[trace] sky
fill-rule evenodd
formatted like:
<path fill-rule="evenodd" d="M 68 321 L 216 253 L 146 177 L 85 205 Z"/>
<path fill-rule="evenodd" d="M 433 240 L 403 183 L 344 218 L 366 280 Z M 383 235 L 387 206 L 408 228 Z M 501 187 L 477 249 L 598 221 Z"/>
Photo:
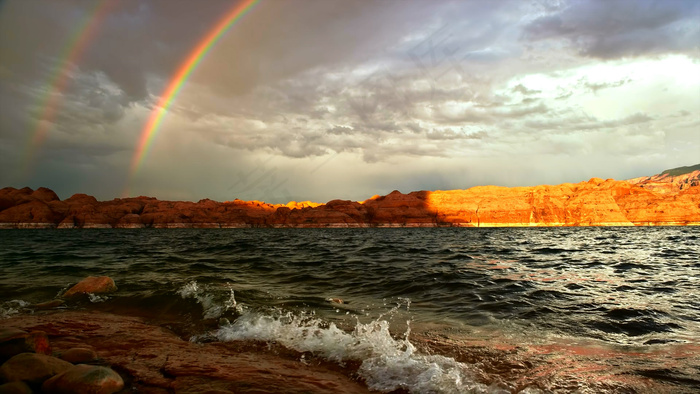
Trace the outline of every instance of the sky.
<path fill-rule="evenodd" d="M 223 17 L 238 5 L 235 1 L 139 0 L 5 0 L 0 2 L 0 187 L 50 187 L 64 200 L 77 192 L 91 194 L 100 200 L 145 195 L 167 200 L 261 200 L 273 203 L 342 199 L 363 200 L 377 194 L 399 191 L 464 189 L 479 185 L 524 186 L 585 181 L 592 177 L 627 179 L 700 162 L 700 1 L 690 0 L 509 1 L 373 0 L 260 0 L 222 33 L 196 65 L 166 108 L 162 99 L 181 66 Z M 150 146 L 139 154 L 139 143 L 153 114 L 162 114 L 162 123 L 152 132 Z"/>

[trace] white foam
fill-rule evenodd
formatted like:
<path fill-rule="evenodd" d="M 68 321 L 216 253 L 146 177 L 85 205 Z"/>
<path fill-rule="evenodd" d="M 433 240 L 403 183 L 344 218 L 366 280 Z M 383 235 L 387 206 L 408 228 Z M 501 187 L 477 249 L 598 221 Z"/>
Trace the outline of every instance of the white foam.
<path fill-rule="evenodd" d="M 240 313 L 244 309 L 236 302 L 235 297 L 234 290 L 229 287 L 229 293 L 226 299 L 219 301 L 217 301 L 215 294 L 207 289 L 199 286 L 195 280 L 182 286 L 177 292 L 183 299 L 193 298 L 203 307 L 203 319 L 212 319 L 221 317 L 223 313 L 229 310 L 234 309 Z"/>
<path fill-rule="evenodd" d="M 380 318 L 366 324 L 358 322 L 351 333 L 338 328 L 333 322 L 329 324 L 310 315 L 288 313 L 277 316 L 255 313 L 247 313 L 240 317 L 231 325 L 222 327 L 213 334 L 221 341 L 251 340 L 274 341 L 286 347 L 302 352 L 311 352 L 315 355 L 342 364 L 346 361 L 360 361 L 361 365 L 358 372 L 372 390 L 387 392 L 401 388 L 406 389 L 412 393 L 508 393 L 498 387 L 489 387 L 473 380 L 478 368 L 444 356 L 420 354 L 408 339 L 409 330 L 403 338 L 394 339 L 389 332 L 389 322 Z"/>
<path fill-rule="evenodd" d="M 184 285 L 177 291 L 180 296 L 184 299 L 188 298 L 192 298 L 196 296 L 199 290 L 199 289 L 198 285 L 196 281 L 191 282 Z"/>
<path fill-rule="evenodd" d="M 106 301 L 109 298 L 105 296 L 101 296 L 91 293 L 87 293 L 88 298 L 91 303 L 97 303 Z"/>
<path fill-rule="evenodd" d="M 0 319 L 4 319 L 9 317 L 20 313 L 22 309 L 28 307 L 30 303 L 22 300 L 16 299 L 18 300 L 12 300 L 4 302 L 0 307 Z"/>

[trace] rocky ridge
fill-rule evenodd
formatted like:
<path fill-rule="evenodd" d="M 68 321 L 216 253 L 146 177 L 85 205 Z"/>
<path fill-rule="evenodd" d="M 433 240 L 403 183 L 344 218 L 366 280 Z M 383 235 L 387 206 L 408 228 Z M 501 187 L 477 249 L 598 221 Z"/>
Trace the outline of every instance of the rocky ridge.
<path fill-rule="evenodd" d="M 660 194 L 674 194 L 681 190 L 686 190 L 692 187 L 696 187 L 700 186 L 700 165 L 689 167 L 682 167 L 678 169 L 667 170 L 659 174 L 647 177 L 640 177 L 627 180 L 627 182 L 637 185 L 645 189 Z"/>
<path fill-rule="evenodd" d="M 219 202 L 207 199 L 196 202 L 178 201 L 161 201 L 151 197 L 120 198 L 109 201 L 99 201 L 90 195 L 76 194 L 63 201 L 50 189 L 10 188 L 0 189 L 0 228 L 234 228 L 257 227 L 426 227 L 449 226 L 482 227 L 507 226 L 621 226 L 644 225 L 700 225 L 700 169 L 694 168 L 683 174 L 667 172 L 658 175 L 622 181 L 594 178 L 586 182 L 520 187 L 479 186 L 464 190 L 418 191 L 404 194 L 396 190 L 385 196 L 375 196 L 365 201 L 333 200 L 323 204 L 309 202 L 281 204 L 238 200 Z"/>

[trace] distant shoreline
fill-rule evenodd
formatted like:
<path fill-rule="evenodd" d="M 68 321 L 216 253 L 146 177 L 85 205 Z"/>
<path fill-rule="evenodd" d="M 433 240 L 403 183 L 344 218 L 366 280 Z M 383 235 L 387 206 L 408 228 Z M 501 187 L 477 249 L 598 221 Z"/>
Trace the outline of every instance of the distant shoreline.
<path fill-rule="evenodd" d="M 381 229 L 412 228 L 541 228 L 602 227 L 687 227 L 700 226 L 700 221 L 696 222 L 670 223 L 621 224 L 617 223 L 602 223 L 582 225 L 536 224 L 481 224 L 480 226 L 456 224 L 410 224 L 406 225 L 394 224 L 350 224 L 346 223 L 328 224 L 322 226 L 308 225 L 304 226 L 296 225 L 278 225 L 258 226 L 248 225 L 234 226 L 223 224 L 219 225 L 215 223 L 173 223 L 149 227 L 139 226 L 130 227 L 126 226 L 114 227 L 102 225 L 89 225 L 81 227 L 60 227 L 51 223 L 0 223 L 0 230 L 74 230 L 115 229 L 132 230 L 137 229 L 141 230 L 158 229 L 283 229 L 360 229 L 377 228 Z"/>
<path fill-rule="evenodd" d="M 334 200 L 322 204 L 309 201 L 280 204 L 238 200 L 220 202 L 204 199 L 197 202 L 177 201 L 162 201 L 152 197 L 119 198 L 109 201 L 100 201 L 86 194 L 76 194 L 62 201 L 55 192 L 47 188 L 0 189 L 0 228 L 25 229 L 120 228 L 386 228 L 455 227 L 549 227 L 628 226 L 700 226 L 700 169 L 691 172 L 675 175 L 668 173 L 622 181 L 594 178 L 585 182 L 519 187 L 479 186 L 464 190 L 415 191 L 405 194 L 396 190 L 384 196 L 376 195 L 364 201 Z"/>

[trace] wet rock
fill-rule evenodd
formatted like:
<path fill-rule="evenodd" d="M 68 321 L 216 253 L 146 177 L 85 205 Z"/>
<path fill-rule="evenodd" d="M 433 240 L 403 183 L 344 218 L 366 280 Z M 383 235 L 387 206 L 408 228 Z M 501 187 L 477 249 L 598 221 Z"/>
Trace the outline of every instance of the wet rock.
<path fill-rule="evenodd" d="M 87 348 L 72 348 L 65 351 L 60 354 L 59 358 L 63 360 L 74 364 L 85 363 L 91 362 L 97 360 L 97 355 L 95 351 L 91 349 Z"/>
<path fill-rule="evenodd" d="M 38 387 L 46 380 L 73 367 L 73 365 L 63 360 L 48 355 L 32 353 L 21 353 L 11 358 L 0 367 L 0 379 L 7 382 L 22 381 L 34 387 Z"/>
<path fill-rule="evenodd" d="M 20 353 L 33 353 L 50 354 L 50 346 L 48 338 L 44 332 L 40 331 L 36 331 L 28 332 L 21 330 L 10 328 L 0 328 L 0 361 L 4 361 Z"/>
<path fill-rule="evenodd" d="M 51 351 L 50 343 L 48 337 L 46 333 L 42 331 L 32 331 L 25 339 L 25 345 L 29 352 L 50 355 Z"/>
<path fill-rule="evenodd" d="M 124 388 L 124 382 L 121 376 L 111 369 L 105 367 L 80 364 L 73 367 L 45 381 L 41 388 L 44 393 L 55 394 L 89 393 L 94 394 L 110 394 L 118 391 Z"/>
<path fill-rule="evenodd" d="M 63 297 L 68 298 L 76 295 L 90 293 L 94 294 L 101 293 L 107 293 L 116 291 L 117 288 L 112 278 L 106 276 L 96 277 L 91 276 L 84 279 L 72 287 L 63 294 Z"/>
<path fill-rule="evenodd" d="M 369 393 L 368 389 L 340 368 L 323 365 L 307 365 L 300 362 L 298 353 L 290 351 L 281 355 L 279 348 L 272 351 L 265 345 L 233 343 L 195 343 L 183 339 L 161 326 L 145 324 L 141 318 L 91 312 L 60 311 L 47 314 L 18 316 L 2 321 L 7 327 L 14 327 L 28 331 L 37 327 L 51 327 L 52 346 L 58 349 L 68 349 L 87 345 L 96 350 L 102 362 L 118 371 L 131 392 L 164 393 L 202 393 L 211 390 L 226 392 L 345 393 Z"/>
<path fill-rule="evenodd" d="M 0 327 L 0 360 L 4 361 L 17 354 L 25 352 L 25 339 L 29 334 L 28 332 L 14 328 L 10 328 Z"/>
<path fill-rule="evenodd" d="M 33 392 L 31 388 L 25 383 L 20 381 L 12 382 L 0 385 L 0 394 L 32 394 Z"/>
<path fill-rule="evenodd" d="M 18 338 L 23 338 L 28 334 L 26 331 L 15 328 L 9 327 L 0 327 L 0 343 Z"/>
<path fill-rule="evenodd" d="M 48 301 L 36 304 L 33 305 L 34 308 L 43 310 L 47 309 L 51 309 L 59 307 L 65 305 L 65 300 L 56 299 L 54 300 Z"/>

